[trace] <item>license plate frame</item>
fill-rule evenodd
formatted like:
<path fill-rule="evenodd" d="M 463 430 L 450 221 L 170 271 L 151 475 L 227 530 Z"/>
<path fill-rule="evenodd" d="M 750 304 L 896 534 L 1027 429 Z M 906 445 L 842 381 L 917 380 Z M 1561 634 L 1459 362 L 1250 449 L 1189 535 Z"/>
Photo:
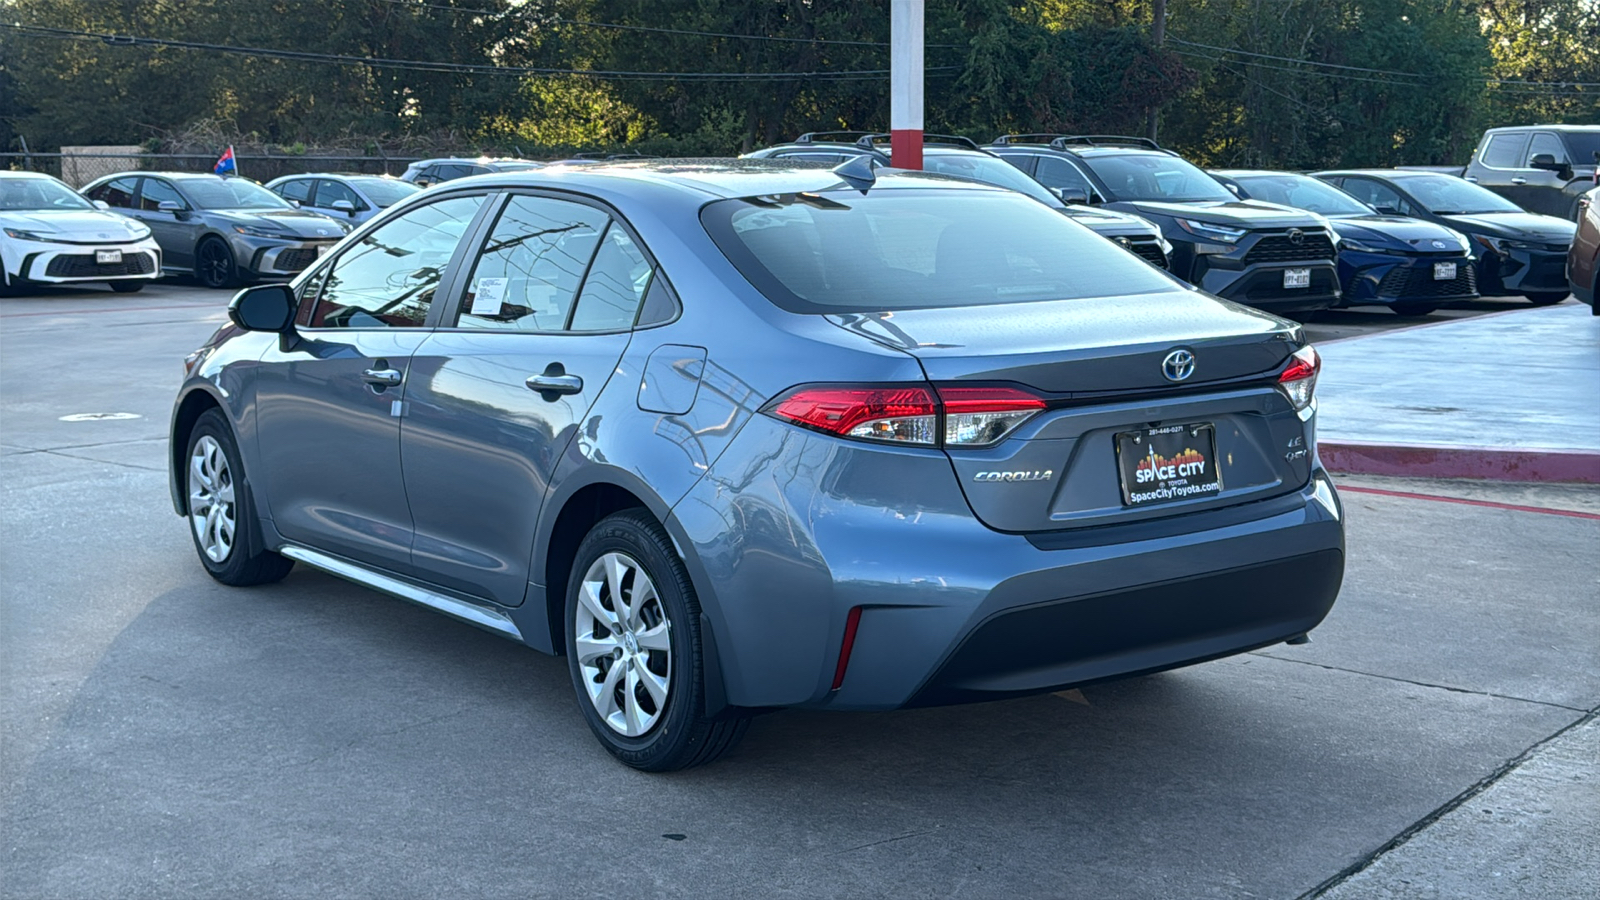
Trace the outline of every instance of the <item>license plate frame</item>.
<path fill-rule="evenodd" d="M 1310 288 L 1311 280 L 1311 270 L 1307 268 L 1291 268 L 1283 271 L 1283 288 L 1288 289 Z"/>
<path fill-rule="evenodd" d="M 1114 435 L 1115 454 L 1123 505 L 1127 508 L 1141 508 L 1218 495 L 1222 490 L 1222 481 L 1217 462 L 1214 422 L 1192 422 L 1119 432 Z M 1141 471 L 1150 472 L 1149 476 L 1141 476 Z"/>
<path fill-rule="evenodd" d="M 1458 274 L 1458 262 L 1450 261 L 1452 262 L 1435 262 L 1433 265 L 1433 280 L 1440 281 L 1454 280 Z"/>
<path fill-rule="evenodd" d="M 97 265 L 118 264 L 123 263 L 123 252 L 117 249 L 105 250 L 95 250 L 95 261 Z"/>

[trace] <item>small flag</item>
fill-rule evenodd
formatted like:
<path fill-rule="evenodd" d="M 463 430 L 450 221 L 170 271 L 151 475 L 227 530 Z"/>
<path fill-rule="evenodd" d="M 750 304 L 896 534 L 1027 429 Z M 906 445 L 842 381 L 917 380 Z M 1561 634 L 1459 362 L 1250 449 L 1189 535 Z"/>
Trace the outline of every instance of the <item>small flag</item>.
<path fill-rule="evenodd" d="M 237 174 L 234 151 L 230 144 L 216 162 L 213 169 L 214 173 L 218 175 Z"/>

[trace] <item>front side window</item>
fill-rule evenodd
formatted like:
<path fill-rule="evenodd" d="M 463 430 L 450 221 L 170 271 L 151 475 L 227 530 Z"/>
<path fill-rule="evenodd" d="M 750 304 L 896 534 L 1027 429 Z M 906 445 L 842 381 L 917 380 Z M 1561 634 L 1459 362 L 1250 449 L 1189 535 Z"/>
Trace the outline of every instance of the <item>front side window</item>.
<path fill-rule="evenodd" d="M 309 202 L 312 184 L 310 180 L 301 179 L 283 183 L 272 189 L 286 199 L 304 204 Z"/>
<path fill-rule="evenodd" d="M 596 208 L 564 200 L 518 195 L 509 200 L 481 250 L 468 282 L 458 327 L 543 332 L 563 331 L 567 326 L 579 288 L 610 218 Z"/>
<path fill-rule="evenodd" d="M 450 198 L 411 209 L 364 235 L 360 240 L 345 248 L 324 274 L 318 276 L 318 289 L 302 316 L 306 328 L 361 328 L 422 327 L 443 275 L 457 247 L 485 198 L 481 195 Z"/>
<path fill-rule="evenodd" d="M 1523 133 L 1502 133 L 1491 136 L 1480 157 L 1481 164 L 1489 167 L 1504 169 L 1520 168 L 1523 163 L 1522 149 L 1527 145 L 1527 135 Z"/>
<path fill-rule="evenodd" d="M 1064 160 L 1053 157 L 1039 157 L 1036 165 L 1035 178 L 1047 187 L 1080 192 L 1086 197 L 1092 197 L 1094 192 L 1087 178 L 1075 167 Z"/>
<path fill-rule="evenodd" d="M 140 209 L 147 211 L 159 211 L 161 203 L 166 202 L 176 203 L 180 209 L 188 208 L 182 197 L 170 183 L 159 179 L 146 177 L 143 182 L 140 199 Z"/>
<path fill-rule="evenodd" d="M 1570 164 L 1564 145 L 1556 135 L 1549 133 L 1535 133 L 1532 138 L 1528 151 L 1527 163 L 1530 167 L 1535 156 L 1547 154 L 1553 157 L 1557 164 Z"/>
<path fill-rule="evenodd" d="M 717 246 L 757 289 L 782 309 L 802 313 L 841 313 L 936 307 L 951 307 L 1143 294 L 1176 289 L 1174 280 L 1044 205 L 1013 193 L 964 189 L 936 190 L 879 190 L 863 197 L 850 191 L 724 200 L 707 205 L 701 219 Z"/>
<path fill-rule="evenodd" d="M 365 207 L 358 196 L 347 186 L 340 182 L 329 180 L 318 180 L 315 206 L 331 210 L 335 202 L 342 200 L 350 203 L 355 210 L 359 210 Z"/>
<path fill-rule="evenodd" d="M 1105 185 L 1112 201 L 1198 202 L 1235 200 L 1233 195 L 1202 170 L 1179 158 L 1160 153 L 1131 153 L 1124 155 L 1096 156 L 1085 158 L 1084 162 Z"/>

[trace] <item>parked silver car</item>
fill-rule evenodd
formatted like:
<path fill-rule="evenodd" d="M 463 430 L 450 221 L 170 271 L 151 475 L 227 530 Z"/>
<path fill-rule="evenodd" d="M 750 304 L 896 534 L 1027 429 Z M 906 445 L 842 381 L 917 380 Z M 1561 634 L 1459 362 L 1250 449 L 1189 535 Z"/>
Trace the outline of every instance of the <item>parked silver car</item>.
<path fill-rule="evenodd" d="M 267 183 L 267 188 L 302 209 L 346 221 L 352 225 L 364 222 L 422 188 L 393 177 L 361 174 L 313 173 L 301 175 L 284 176 Z"/>
<path fill-rule="evenodd" d="M 543 163 L 521 159 L 480 157 L 476 158 L 441 158 L 421 160 L 410 164 L 405 172 L 400 176 L 401 180 L 424 187 L 468 176 L 496 173 L 533 170 L 543 167 Z"/>
<path fill-rule="evenodd" d="M 565 655 L 580 710 L 600 742 L 626 765 L 658 771 L 705 763 L 733 746 L 754 711 L 777 707 L 884 709 L 1009 697 L 1208 660 L 1306 635 L 1333 606 L 1345 564 L 1341 506 L 1313 442 L 1317 357 L 1298 325 L 1197 292 L 1029 197 L 975 182 L 846 162 L 837 169 L 749 159 L 600 164 L 479 178 L 423 192 L 365 226 L 291 285 L 260 285 L 234 297 L 229 323 L 188 359 L 170 428 L 172 499 L 209 574 L 228 585 L 272 583 L 298 562 L 423 605 L 543 651 Z"/>
<path fill-rule="evenodd" d="M 84 195 L 148 226 L 162 250 L 162 271 L 171 274 L 192 274 L 204 285 L 215 288 L 232 287 L 242 281 L 287 279 L 305 269 L 351 228 L 344 222 L 297 208 L 257 183 L 237 177 L 226 178 L 210 174 L 163 172 L 128 172 L 103 177 L 83 188 Z"/>

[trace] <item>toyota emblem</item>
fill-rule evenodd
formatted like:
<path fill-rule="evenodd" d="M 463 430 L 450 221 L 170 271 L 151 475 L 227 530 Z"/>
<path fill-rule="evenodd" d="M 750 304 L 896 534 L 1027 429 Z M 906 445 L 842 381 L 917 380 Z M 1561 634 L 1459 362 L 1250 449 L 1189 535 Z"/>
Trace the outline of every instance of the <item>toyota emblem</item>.
<path fill-rule="evenodd" d="M 1179 349 L 1171 352 L 1165 357 L 1162 363 L 1162 371 L 1165 378 L 1173 382 L 1182 382 L 1191 376 L 1195 367 L 1195 358 L 1193 353 L 1184 349 Z"/>
<path fill-rule="evenodd" d="M 1437 249 L 1444 249 L 1447 247 L 1446 243 L 1440 240 L 1435 239 L 1431 242 L 1433 247 Z"/>
<path fill-rule="evenodd" d="M 1290 228 L 1287 233 L 1288 240 L 1295 245 L 1300 245 L 1304 240 L 1304 234 L 1299 228 Z"/>

